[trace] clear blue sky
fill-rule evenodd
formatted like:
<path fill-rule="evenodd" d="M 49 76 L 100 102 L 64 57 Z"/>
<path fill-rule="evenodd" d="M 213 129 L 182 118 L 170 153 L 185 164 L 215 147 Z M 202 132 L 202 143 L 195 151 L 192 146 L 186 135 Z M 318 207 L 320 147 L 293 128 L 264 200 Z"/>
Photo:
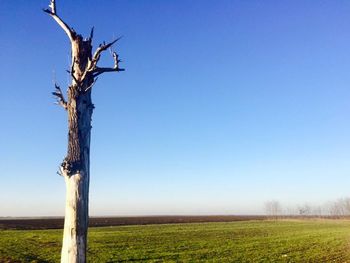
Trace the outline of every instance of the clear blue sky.
<path fill-rule="evenodd" d="M 117 74 L 104 74 L 93 89 L 93 99 L 96 107 L 93 118 L 91 165 L 91 215 L 196 214 L 244 214 L 261 213 L 264 202 L 273 199 L 292 205 L 300 202 L 319 203 L 350 195 L 350 1 L 344 1 L 162 1 L 91 1 L 57 1 L 58 12 L 77 32 L 87 35 L 91 27 L 95 25 L 95 45 L 121 35 L 125 36 L 116 46 L 127 71 Z M 0 216 L 63 215 L 65 186 L 63 179 L 55 173 L 66 152 L 66 116 L 61 108 L 52 103 L 53 78 L 65 89 L 69 80 L 65 71 L 69 66 L 69 43 L 65 34 L 52 19 L 40 10 L 48 4 L 49 0 L 31 1 L 2 0 L 0 4 L 0 59 L 1 97 L 0 110 L 1 121 L 0 138 Z M 113 60 L 107 55 L 101 62 L 110 66 Z"/>

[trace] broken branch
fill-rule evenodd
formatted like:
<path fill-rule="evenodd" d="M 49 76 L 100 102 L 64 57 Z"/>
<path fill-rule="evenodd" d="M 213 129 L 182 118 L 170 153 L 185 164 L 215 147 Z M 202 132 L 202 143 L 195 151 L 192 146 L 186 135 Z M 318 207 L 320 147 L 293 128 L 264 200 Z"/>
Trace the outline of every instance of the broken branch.
<path fill-rule="evenodd" d="M 91 42 L 93 38 L 94 31 L 94 27 L 92 27 L 90 32 L 89 41 Z"/>
<path fill-rule="evenodd" d="M 67 103 L 64 97 L 60 87 L 55 83 L 55 91 L 51 93 L 56 97 L 57 101 L 57 104 L 62 106 L 66 111 L 67 109 Z"/>
<path fill-rule="evenodd" d="M 118 59 L 120 58 L 116 52 L 113 52 L 114 66 L 113 68 L 103 67 L 104 68 L 96 67 L 94 73 L 96 74 L 92 75 L 95 77 L 103 73 L 108 72 L 118 72 L 126 70 L 122 68 L 119 68 L 119 63 L 122 61 Z"/>
<path fill-rule="evenodd" d="M 73 41 L 76 35 L 75 31 L 71 28 L 57 15 L 56 10 L 56 5 L 55 0 L 50 0 L 50 3 L 49 8 L 51 9 L 43 9 L 43 11 L 51 16 L 59 25 L 65 32 L 68 36 L 71 42 L 72 41 Z"/>
<path fill-rule="evenodd" d="M 122 38 L 120 37 L 107 44 L 100 44 L 98 48 L 96 50 L 92 58 L 91 64 L 89 68 L 89 71 L 93 71 L 96 67 L 101 55 L 101 53 L 109 48 L 119 40 Z"/>

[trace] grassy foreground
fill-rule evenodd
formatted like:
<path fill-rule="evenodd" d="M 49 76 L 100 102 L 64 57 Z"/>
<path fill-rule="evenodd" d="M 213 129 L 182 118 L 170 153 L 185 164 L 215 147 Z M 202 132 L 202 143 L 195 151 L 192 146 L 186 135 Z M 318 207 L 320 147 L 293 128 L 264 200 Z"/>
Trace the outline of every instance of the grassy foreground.
<path fill-rule="evenodd" d="M 89 241 L 88 258 L 89 262 L 219 262 L 350 262 L 350 221 L 320 220 L 291 221 L 284 220 L 282 221 L 250 221 L 226 223 L 176 224 L 163 225 L 129 226 L 91 228 L 89 234 Z M 59 262 L 62 230 L 0 230 L 0 262 Z"/>

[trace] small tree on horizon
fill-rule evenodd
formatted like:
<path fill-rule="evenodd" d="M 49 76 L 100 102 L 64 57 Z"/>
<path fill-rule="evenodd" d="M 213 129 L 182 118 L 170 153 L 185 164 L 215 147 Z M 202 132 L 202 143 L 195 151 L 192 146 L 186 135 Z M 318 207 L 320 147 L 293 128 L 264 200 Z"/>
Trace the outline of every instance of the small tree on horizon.
<path fill-rule="evenodd" d="M 265 203 L 265 209 L 266 215 L 272 218 L 277 219 L 279 215 L 280 216 L 282 212 L 282 208 L 280 203 L 278 201 L 274 200 L 266 202 Z"/>
<path fill-rule="evenodd" d="M 48 9 L 42 10 L 51 16 L 66 33 L 71 43 L 71 66 L 68 72 L 71 77 L 71 83 L 67 88 L 67 101 L 61 89 L 56 83 L 53 94 L 57 99 L 57 103 L 63 107 L 67 112 L 68 122 L 68 147 L 67 154 L 59 168 L 59 174 L 64 177 L 66 186 L 66 202 L 63 241 L 61 256 L 61 262 L 69 263 L 86 262 L 88 219 L 89 188 L 90 172 L 90 152 L 91 120 L 94 107 L 91 97 L 91 91 L 99 75 L 106 72 L 115 72 L 124 71 L 119 66 L 120 61 L 116 52 L 112 52 L 114 63 L 114 67 L 99 67 L 98 63 L 103 52 L 111 48 L 114 43 L 118 41 L 118 38 L 109 43 L 100 44 L 93 54 L 92 52 L 93 28 L 88 38 L 84 38 L 65 23 L 57 13 L 56 4 L 55 0 L 51 0 Z"/>

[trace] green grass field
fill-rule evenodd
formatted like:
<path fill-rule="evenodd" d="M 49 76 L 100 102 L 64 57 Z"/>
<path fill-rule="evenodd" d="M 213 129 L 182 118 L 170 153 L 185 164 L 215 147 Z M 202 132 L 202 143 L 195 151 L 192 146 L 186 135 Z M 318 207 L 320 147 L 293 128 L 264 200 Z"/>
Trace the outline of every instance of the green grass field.
<path fill-rule="evenodd" d="M 350 221 L 332 220 L 284 220 L 282 221 L 251 221 L 224 223 L 175 224 L 163 225 L 129 226 L 91 228 L 89 234 L 88 262 L 104 262 L 318 262 L 350 262 Z M 0 230 L 0 262 L 59 262 L 62 230 Z"/>

